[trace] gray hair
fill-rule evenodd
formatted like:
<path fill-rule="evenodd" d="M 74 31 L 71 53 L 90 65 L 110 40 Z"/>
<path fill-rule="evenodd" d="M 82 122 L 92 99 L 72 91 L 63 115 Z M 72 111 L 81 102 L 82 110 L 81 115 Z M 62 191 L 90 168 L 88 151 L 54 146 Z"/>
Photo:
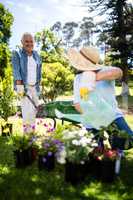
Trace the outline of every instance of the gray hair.
<path fill-rule="evenodd" d="M 25 38 L 25 37 L 29 36 L 33 38 L 34 41 L 34 38 L 32 34 L 27 32 L 26 32 L 22 35 L 21 42 L 23 42 Z"/>

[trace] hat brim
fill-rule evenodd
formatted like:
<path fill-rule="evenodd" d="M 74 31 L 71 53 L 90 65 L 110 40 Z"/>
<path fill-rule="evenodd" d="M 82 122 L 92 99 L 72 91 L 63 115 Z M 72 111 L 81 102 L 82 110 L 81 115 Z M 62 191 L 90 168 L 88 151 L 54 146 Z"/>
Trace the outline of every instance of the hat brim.
<path fill-rule="evenodd" d="M 100 67 L 96 65 L 87 59 L 81 54 L 77 51 L 74 49 L 72 48 L 68 50 L 67 55 L 68 58 L 72 66 L 76 69 L 80 71 L 90 71 L 90 70 L 92 71 L 100 69 Z"/>

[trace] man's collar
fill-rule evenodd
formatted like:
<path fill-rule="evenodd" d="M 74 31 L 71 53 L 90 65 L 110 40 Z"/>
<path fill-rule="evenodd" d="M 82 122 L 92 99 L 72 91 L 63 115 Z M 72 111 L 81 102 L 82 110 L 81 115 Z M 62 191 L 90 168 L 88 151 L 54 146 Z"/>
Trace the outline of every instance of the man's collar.
<path fill-rule="evenodd" d="M 28 55 L 25 49 L 23 47 L 22 49 L 22 53 L 23 53 L 28 56 Z M 32 55 L 34 55 L 34 49 L 32 52 Z"/>

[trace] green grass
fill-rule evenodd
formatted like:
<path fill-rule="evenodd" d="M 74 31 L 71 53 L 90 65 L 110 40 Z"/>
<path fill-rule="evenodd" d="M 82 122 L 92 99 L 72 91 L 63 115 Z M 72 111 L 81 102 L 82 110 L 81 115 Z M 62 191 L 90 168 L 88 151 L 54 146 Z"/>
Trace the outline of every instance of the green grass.
<path fill-rule="evenodd" d="M 33 163 L 33 165 L 28 167 L 24 169 L 15 169 L 15 162 L 13 154 L 13 148 L 8 142 L 6 138 L 0 137 L 0 200 L 133 200 L 133 148 L 125 152 L 126 157 L 122 161 L 120 178 L 119 176 L 114 183 L 110 184 L 105 184 L 97 181 L 91 176 L 86 177 L 85 182 L 77 186 L 73 186 L 69 184 L 64 181 L 64 166 L 56 166 L 56 168 L 53 172 L 39 171 L 37 166 L 37 162 Z M 14 118 L 9 121 L 13 122 L 14 132 L 16 131 L 22 133 L 22 120 L 15 120 Z M 133 128 L 133 115 L 126 115 L 125 117 L 130 126 Z M 130 88 L 132 96 L 128 98 L 130 107 L 132 106 L 133 98 L 133 88 Z M 122 104 L 122 100 L 119 96 L 117 97 L 120 107 Z M 116 92 L 118 96 L 120 93 L 120 87 L 116 87 Z M 43 131 L 38 128 L 38 132 Z"/>
<path fill-rule="evenodd" d="M 126 157 L 122 161 L 122 165 L 120 177 L 118 177 L 114 183 L 110 184 L 105 184 L 97 181 L 91 176 L 86 177 L 85 182 L 81 184 L 76 186 L 72 186 L 71 184 L 65 183 L 64 178 L 64 166 L 56 166 L 56 168 L 53 172 L 39 171 L 37 166 L 37 162 L 33 163 L 33 165 L 28 167 L 24 169 L 15 169 L 15 163 L 13 153 L 13 149 L 11 145 L 6 138 L 0 136 L 0 200 L 133 200 L 133 149 L 126 151 Z M 21 131 L 21 120 L 16 121 L 14 120 L 14 132 L 16 129 Z M 133 117 L 127 114 L 126 118 L 130 125 L 133 124 Z"/>

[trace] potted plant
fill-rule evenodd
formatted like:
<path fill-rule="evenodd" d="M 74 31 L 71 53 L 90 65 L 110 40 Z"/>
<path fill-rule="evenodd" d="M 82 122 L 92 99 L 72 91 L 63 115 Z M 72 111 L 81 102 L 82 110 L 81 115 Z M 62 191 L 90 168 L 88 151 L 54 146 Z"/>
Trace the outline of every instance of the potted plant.
<path fill-rule="evenodd" d="M 61 151 L 64 145 L 63 146 L 63 142 L 58 139 L 54 139 L 53 137 L 49 136 L 45 137 L 37 138 L 39 139 L 35 142 L 37 142 L 38 150 L 38 166 L 40 170 L 43 169 L 45 169 L 49 171 L 53 170 L 55 166 L 55 159 L 59 152 L 60 151 Z"/>
<path fill-rule="evenodd" d="M 90 153 L 93 165 L 93 175 L 95 175 L 95 177 L 100 179 L 101 180 L 105 182 L 112 182 L 114 180 L 116 172 L 116 162 L 119 158 L 119 151 L 101 147 L 97 147 Z"/>
<path fill-rule="evenodd" d="M 89 170 L 89 154 L 97 145 L 97 144 L 92 133 L 87 133 L 89 132 L 84 129 L 78 128 L 74 128 L 74 130 L 72 129 L 68 129 L 64 131 L 64 136 L 65 148 L 66 154 L 64 154 L 66 159 L 65 170 L 65 179 L 67 182 L 71 182 L 73 184 L 77 184 L 84 180 Z"/>
<path fill-rule="evenodd" d="M 2 136 L 7 136 L 7 135 L 9 136 L 12 132 L 12 124 L 8 122 L 8 117 L 9 117 L 14 114 L 15 114 L 16 110 L 15 106 L 14 105 L 14 100 L 15 98 L 12 86 L 11 85 L 10 79 L 7 74 L 7 77 L 4 79 L 0 81 L 0 117 L 2 118 L 1 122 L 1 126 Z"/>
<path fill-rule="evenodd" d="M 11 135 L 9 138 L 10 141 L 13 146 L 14 151 L 15 163 L 16 167 L 18 168 L 25 167 L 31 164 L 35 159 L 34 148 L 35 148 L 34 145 L 34 141 L 36 140 L 35 136 L 28 134 L 30 135 L 19 135 L 15 134 L 17 135 Z"/>
<path fill-rule="evenodd" d="M 124 131 L 119 130 L 115 131 L 115 132 L 111 134 L 110 138 L 110 142 L 112 147 L 112 149 L 116 149 L 125 150 L 129 149 L 133 147 L 133 140 L 132 140 L 130 135 L 129 135 Z"/>

